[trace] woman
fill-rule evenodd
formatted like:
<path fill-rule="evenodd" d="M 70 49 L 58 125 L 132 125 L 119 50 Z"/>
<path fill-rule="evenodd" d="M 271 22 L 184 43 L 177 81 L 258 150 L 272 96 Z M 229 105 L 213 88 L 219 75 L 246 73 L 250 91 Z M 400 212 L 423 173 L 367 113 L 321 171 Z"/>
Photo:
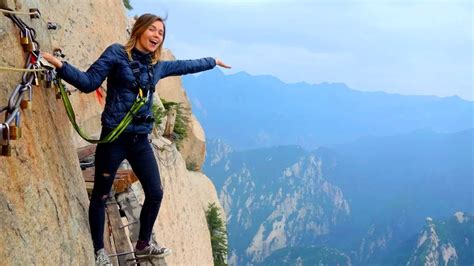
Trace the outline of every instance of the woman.
<path fill-rule="evenodd" d="M 144 93 L 152 94 L 157 83 L 160 79 L 168 76 L 189 74 L 211 69 L 217 65 L 226 68 L 231 68 L 221 61 L 210 57 L 194 60 L 159 61 L 165 35 L 165 25 L 161 18 L 152 14 L 144 14 L 138 18 L 132 30 L 130 38 L 125 45 L 115 44 L 108 47 L 98 60 L 94 62 L 86 72 L 82 72 L 66 62 L 62 62 L 48 53 L 42 53 L 43 58 L 55 66 L 59 76 L 83 92 L 93 92 L 107 78 L 107 94 L 106 103 L 102 116 L 102 126 L 101 139 L 117 126 L 133 104 L 138 94 L 139 88 Z M 151 118 L 152 96 L 150 100 L 140 109 L 133 121 L 120 136 L 117 140 L 110 143 L 102 143 L 97 145 L 95 160 L 95 180 L 90 202 L 89 213 L 89 219 L 93 243 L 96 256 L 96 265 L 109 265 L 110 261 L 104 250 L 103 238 L 105 213 L 105 201 L 113 183 L 118 168 L 123 160 L 127 159 L 142 185 L 145 195 L 145 199 L 140 216 L 140 225 L 139 238 L 135 248 L 136 257 L 152 256 L 157 257 L 163 257 L 171 253 L 170 249 L 163 247 L 158 247 L 149 242 L 154 223 L 158 214 L 163 196 L 159 172 L 153 151 L 148 140 L 148 134 L 152 131 L 153 123 Z"/>

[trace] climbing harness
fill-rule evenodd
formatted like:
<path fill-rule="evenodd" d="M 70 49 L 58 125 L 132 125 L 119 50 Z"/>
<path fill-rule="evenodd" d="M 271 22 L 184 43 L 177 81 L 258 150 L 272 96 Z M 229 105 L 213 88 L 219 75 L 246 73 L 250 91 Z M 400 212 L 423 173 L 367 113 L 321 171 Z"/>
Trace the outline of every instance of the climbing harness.
<path fill-rule="evenodd" d="M 59 91 L 60 97 L 64 104 L 68 117 L 77 133 L 85 140 L 91 143 L 107 143 L 115 141 L 119 136 L 133 121 L 146 122 L 151 122 L 146 120 L 149 116 L 142 117 L 136 115 L 141 108 L 143 106 L 150 100 L 150 92 L 153 93 L 153 70 L 150 63 L 148 66 L 149 83 L 144 87 L 140 85 L 140 64 L 136 61 L 131 61 L 130 63 L 135 79 L 134 83 L 132 87 L 138 90 L 136 99 L 130 109 L 118 125 L 106 136 L 100 140 L 90 138 L 77 124 L 75 114 L 68 96 L 68 94 L 62 81 L 52 70 L 52 72 L 55 77 L 55 84 Z"/>

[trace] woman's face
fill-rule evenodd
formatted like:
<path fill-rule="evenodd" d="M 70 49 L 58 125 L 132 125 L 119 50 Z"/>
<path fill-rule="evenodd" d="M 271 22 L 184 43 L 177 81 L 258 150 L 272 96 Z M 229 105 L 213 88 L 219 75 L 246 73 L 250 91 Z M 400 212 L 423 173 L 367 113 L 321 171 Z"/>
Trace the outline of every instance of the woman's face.
<path fill-rule="evenodd" d="M 143 52 L 147 53 L 156 51 L 162 42 L 163 40 L 164 30 L 164 26 L 162 22 L 160 21 L 155 21 L 154 23 L 150 25 L 146 31 L 141 34 L 136 45 L 136 48 L 142 52 Z"/>

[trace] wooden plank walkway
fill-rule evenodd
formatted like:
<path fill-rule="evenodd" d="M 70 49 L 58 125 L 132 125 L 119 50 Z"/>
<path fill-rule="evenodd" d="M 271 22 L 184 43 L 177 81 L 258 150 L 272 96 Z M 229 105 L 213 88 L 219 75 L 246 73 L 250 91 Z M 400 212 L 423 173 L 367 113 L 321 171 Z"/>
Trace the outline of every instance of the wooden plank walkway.
<path fill-rule="evenodd" d="M 120 214 L 118 205 L 115 202 L 107 204 L 106 207 L 112 232 L 112 234 L 115 246 L 116 254 L 123 254 L 125 255 L 117 256 L 119 265 L 126 265 L 127 261 L 134 258 L 133 254 L 133 249 L 130 240 L 125 231 Z"/>
<path fill-rule="evenodd" d="M 138 180 L 138 179 L 132 170 L 126 169 L 119 169 L 116 174 L 116 176 L 113 185 L 113 190 L 115 194 L 126 192 L 129 186 Z M 95 169 L 93 166 L 82 171 L 84 178 L 85 183 L 86 181 L 86 186 L 89 196 L 92 191 L 94 181 Z"/>

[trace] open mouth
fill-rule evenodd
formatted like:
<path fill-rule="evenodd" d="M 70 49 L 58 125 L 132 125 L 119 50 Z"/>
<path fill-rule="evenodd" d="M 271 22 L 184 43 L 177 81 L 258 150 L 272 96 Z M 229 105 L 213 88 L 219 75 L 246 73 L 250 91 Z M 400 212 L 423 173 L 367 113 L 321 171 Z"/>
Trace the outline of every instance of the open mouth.
<path fill-rule="evenodd" d="M 151 44 L 155 46 L 158 45 L 158 41 L 150 40 L 150 42 L 153 43 Z"/>

